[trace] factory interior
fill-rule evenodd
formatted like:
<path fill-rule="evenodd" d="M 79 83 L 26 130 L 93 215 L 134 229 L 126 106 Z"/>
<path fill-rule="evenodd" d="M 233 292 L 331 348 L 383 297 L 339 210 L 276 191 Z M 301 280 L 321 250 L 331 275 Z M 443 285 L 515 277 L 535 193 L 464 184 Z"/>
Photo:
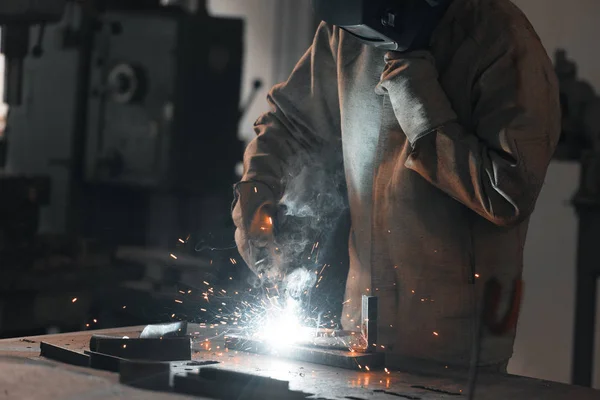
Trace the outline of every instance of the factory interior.
<path fill-rule="evenodd" d="M 361 323 L 356 333 L 341 329 L 340 319 L 347 301 L 344 293 L 350 260 L 348 242 L 350 218 L 345 205 L 336 203 L 326 230 L 314 234 L 295 255 L 310 260 L 310 287 L 302 292 L 303 322 L 294 319 L 277 288 L 263 286 L 237 249 L 232 210 L 244 169 L 244 150 L 256 136 L 259 117 L 275 106 L 267 101 L 271 87 L 286 81 L 312 43 L 322 19 L 315 13 L 314 0 L 1 0 L 0 109 L 0 399 L 179 399 L 447 399 L 600 399 L 600 252 L 600 180 L 598 156 L 600 140 L 600 58 L 597 52 L 599 1 L 511 0 L 531 22 L 556 72 L 562 129 L 526 232 L 522 272 L 509 313 L 516 309 L 514 348 L 506 371 L 496 372 L 477 367 L 481 343 L 474 345 L 470 368 L 432 367 L 394 361 L 371 339 L 377 337 L 377 313 L 385 313 L 386 303 L 374 293 L 361 299 Z M 309 342 L 271 344 L 304 329 L 312 331 Z M 366 339 L 366 351 L 348 345 L 343 337 Z M 506 3 L 510 0 L 452 0 L 456 3 Z M 313 190 L 338 190 L 330 185 L 314 185 Z M 321 85 L 306 81 L 314 96 Z M 414 0 L 376 0 L 382 3 Z M 347 0 L 355 5 L 369 0 Z M 281 319 L 271 319 L 274 308 Z"/>

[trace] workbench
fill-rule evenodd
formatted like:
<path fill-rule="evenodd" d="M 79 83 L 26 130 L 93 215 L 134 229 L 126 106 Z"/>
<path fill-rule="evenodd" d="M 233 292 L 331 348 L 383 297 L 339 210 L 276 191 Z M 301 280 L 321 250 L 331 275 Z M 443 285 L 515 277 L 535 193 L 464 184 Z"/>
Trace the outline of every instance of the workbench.
<path fill-rule="evenodd" d="M 468 398 L 465 394 L 467 377 L 463 372 L 441 376 L 395 371 L 353 371 L 268 356 L 228 350 L 216 338 L 207 343 L 204 339 L 196 338 L 193 348 L 193 360 L 200 361 L 212 360 L 219 362 L 216 367 L 290 382 L 290 389 L 311 394 L 311 399 L 335 400 L 342 399 L 388 400 L 399 399 L 416 399 L 423 400 Z M 0 340 L 0 399 L 147 399 L 151 400 L 197 398 L 170 393 L 154 392 L 132 388 L 119 384 L 118 374 L 110 372 L 64 364 L 39 357 L 41 341 L 79 351 L 87 350 L 92 333 L 119 336 L 137 337 L 143 327 L 133 327 Z M 510 375 L 490 374 L 481 373 L 476 398 L 480 400 L 547 400 L 570 399 L 585 400 L 600 399 L 600 391 L 586 388 Z M 189 366 L 189 371 L 199 367 Z"/>

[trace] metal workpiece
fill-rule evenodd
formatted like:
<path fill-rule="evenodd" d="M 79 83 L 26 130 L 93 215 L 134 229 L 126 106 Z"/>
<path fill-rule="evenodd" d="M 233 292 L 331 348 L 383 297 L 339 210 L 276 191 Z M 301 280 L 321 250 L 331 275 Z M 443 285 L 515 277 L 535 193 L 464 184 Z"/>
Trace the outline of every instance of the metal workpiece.
<path fill-rule="evenodd" d="M 171 366 L 169 362 L 154 362 L 127 360 L 120 361 L 119 382 L 131 386 L 151 390 L 170 390 Z"/>
<path fill-rule="evenodd" d="M 384 368 L 385 355 L 382 353 L 366 353 L 354 351 L 323 348 L 305 345 L 293 345 L 280 350 L 275 349 L 266 343 L 241 337 L 231 336 L 225 337 L 225 346 L 227 349 L 278 357 L 297 361 L 301 361 L 333 367 L 354 370 L 360 370 Z"/>
<path fill-rule="evenodd" d="M 178 321 L 178 322 L 163 324 L 147 325 L 141 333 L 139 338 L 164 338 L 183 337 L 187 335 L 188 329 L 188 323 L 185 321 Z"/>
<path fill-rule="evenodd" d="M 90 359 L 89 355 L 69 349 L 65 347 L 58 346 L 44 342 L 40 342 L 40 356 L 67 364 L 86 367 L 90 365 Z"/>
<path fill-rule="evenodd" d="M 369 352 L 375 352 L 378 338 L 378 298 L 375 296 L 370 296 L 362 295 L 361 329 L 361 333 L 365 339 L 367 344 L 366 351 Z"/>
<path fill-rule="evenodd" d="M 191 360 L 191 340 L 189 337 L 161 338 L 127 338 L 98 335 L 93 335 L 90 340 L 89 347 L 91 351 L 128 359 L 154 361 L 170 361 Z"/>
<path fill-rule="evenodd" d="M 229 400 L 245 399 L 250 400 L 275 399 L 305 399 L 310 395 L 300 392 L 289 391 L 289 382 L 285 381 L 281 381 L 269 378 L 261 377 L 250 374 L 206 367 L 201 369 L 198 373 L 190 373 L 183 375 L 176 375 L 174 378 L 174 391 L 178 393 L 198 395 L 216 399 Z"/>

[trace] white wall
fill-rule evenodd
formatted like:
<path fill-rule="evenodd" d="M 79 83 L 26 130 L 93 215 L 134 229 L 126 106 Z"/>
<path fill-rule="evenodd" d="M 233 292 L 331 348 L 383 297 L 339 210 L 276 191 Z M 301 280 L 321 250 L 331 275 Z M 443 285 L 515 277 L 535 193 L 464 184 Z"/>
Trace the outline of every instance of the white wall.
<path fill-rule="evenodd" d="M 511 373 L 570 383 L 572 342 L 573 338 L 577 222 L 575 211 L 570 202 L 578 186 L 579 168 L 577 164 L 554 162 L 551 166 L 535 212 L 532 218 L 525 253 L 525 296 L 515 346 L 515 354 L 509 366 Z M 598 42 L 600 31 L 597 20 L 600 15 L 600 0 L 513 0 L 529 18 L 549 53 L 553 58 L 555 49 L 562 48 L 567 49 L 567 55 L 579 65 L 579 75 L 600 89 L 600 57 Z M 595 386 L 600 389 L 600 330 L 597 329 L 596 350 Z"/>
<path fill-rule="evenodd" d="M 295 64 L 309 47 L 314 31 L 310 1 L 306 0 L 208 0 L 209 13 L 216 15 L 242 17 L 246 24 L 246 45 L 242 98 L 244 102 L 249 94 L 253 81 L 258 78 L 263 81 L 263 86 L 255 101 L 242 121 L 240 127 L 240 135 L 242 139 L 249 140 L 254 137 L 253 124 L 260 114 L 268 110 L 266 99 L 267 93 L 274 84 L 286 79 Z"/>

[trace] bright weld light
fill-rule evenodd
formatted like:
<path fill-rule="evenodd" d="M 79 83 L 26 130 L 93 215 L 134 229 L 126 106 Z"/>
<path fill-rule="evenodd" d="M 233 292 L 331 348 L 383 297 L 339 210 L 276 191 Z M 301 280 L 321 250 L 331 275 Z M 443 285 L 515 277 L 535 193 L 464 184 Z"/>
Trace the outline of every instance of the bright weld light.
<path fill-rule="evenodd" d="M 299 314 L 300 312 L 298 302 L 293 300 L 289 299 L 285 308 L 281 309 L 273 309 L 268 312 L 264 322 L 255 335 L 255 337 L 273 348 L 273 350 L 282 350 L 294 344 L 307 339 L 307 330 L 301 326 Z"/>

